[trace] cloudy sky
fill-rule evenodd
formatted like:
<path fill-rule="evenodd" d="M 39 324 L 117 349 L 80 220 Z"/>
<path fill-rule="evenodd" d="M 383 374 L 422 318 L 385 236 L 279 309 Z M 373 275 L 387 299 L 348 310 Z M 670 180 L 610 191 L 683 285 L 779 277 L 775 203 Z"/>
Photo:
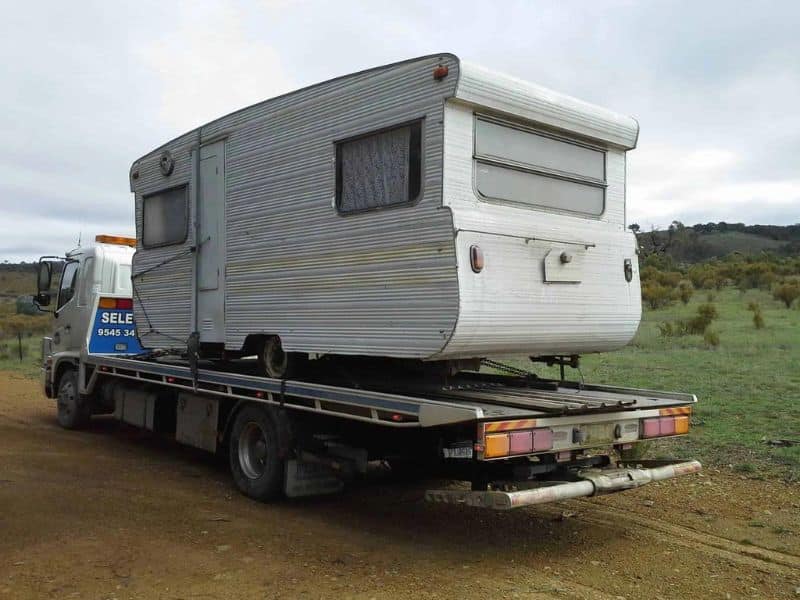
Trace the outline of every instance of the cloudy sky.
<path fill-rule="evenodd" d="M 678 219 L 688 224 L 710 221 L 787 224 L 800 220 L 800 2 L 627 1 L 487 2 L 292 2 L 288 0 L 253 2 L 22 2 L 2 0 L 0 87 L 0 260 L 29 260 L 43 253 L 58 253 L 100 232 L 132 234 L 132 202 L 127 176 L 131 161 L 180 133 L 237 108 L 338 75 L 423 54 L 444 51 L 636 117 L 642 126 L 639 147 L 629 156 L 628 219 L 647 228 Z"/>

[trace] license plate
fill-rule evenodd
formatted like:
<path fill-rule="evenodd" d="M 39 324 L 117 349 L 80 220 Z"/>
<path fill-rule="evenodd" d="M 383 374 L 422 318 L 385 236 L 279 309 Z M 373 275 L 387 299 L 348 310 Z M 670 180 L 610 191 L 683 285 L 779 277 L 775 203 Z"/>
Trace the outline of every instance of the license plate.
<path fill-rule="evenodd" d="M 442 449 L 444 458 L 450 458 L 471 459 L 473 456 L 473 449 L 471 445 L 470 446 L 450 447 L 446 447 Z"/>

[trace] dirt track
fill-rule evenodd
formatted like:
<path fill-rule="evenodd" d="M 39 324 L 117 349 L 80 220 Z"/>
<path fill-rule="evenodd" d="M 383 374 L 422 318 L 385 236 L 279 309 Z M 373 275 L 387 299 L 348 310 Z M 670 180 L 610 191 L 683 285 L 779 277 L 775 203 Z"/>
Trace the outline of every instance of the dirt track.
<path fill-rule="evenodd" d="M 800 598 L 800 486 L 752 480 L 714 471 L 617 495 L 506 513 L 425 504 L 421 499 L 424 486 L 371 481 L 336 497 L 264 506 L 244 498 L 233 489 L 225 465 L 218 460 L 109 420 L 98 420 L 87 432 L 69 432 L 57 428 L 53 404 L 39 393 L 36 383 L 14 374 L 0 374 L 0 598 L 293 598 L 297 597 L 410 598 Z"/>

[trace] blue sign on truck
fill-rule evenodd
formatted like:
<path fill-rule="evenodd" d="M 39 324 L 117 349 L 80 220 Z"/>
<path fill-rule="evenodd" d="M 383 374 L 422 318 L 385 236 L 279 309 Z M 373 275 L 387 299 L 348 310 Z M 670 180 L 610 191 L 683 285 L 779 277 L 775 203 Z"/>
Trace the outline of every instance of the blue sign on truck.
<path fill-rule="evenodd" d="M 139 343 L 134 322 L 131 298 L 100 298 L 98 304 L 90 337 L 88 350 L 90 354 L 140 354 L 143 350 Z"/>

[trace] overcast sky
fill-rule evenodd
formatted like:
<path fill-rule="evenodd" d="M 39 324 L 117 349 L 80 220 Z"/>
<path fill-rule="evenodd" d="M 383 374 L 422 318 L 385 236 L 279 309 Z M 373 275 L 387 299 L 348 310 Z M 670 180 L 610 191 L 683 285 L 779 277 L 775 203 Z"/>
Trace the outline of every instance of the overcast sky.
<path fill-rule="evenodd" d="M 81 234 L 86 242 L 97 233 L 133 234 L 133 200 L 128 187 L 128 170 L 133 160 L 176 135 L 237 108 L 335 76 L 415 56 L 444 51 L 636 117 L 641 125 L 639 147 L 628 155 L 628 220 L 647 228 L 677 219 L 689 224 L 711 221 L 787 224 L 800 222 L 800 2 L 603 2 L 378 2 L 147 2 L 23 2 L 1 0 L 0 47 L 0 260 L 29 260 L 41 254 L 65 252 Z"/>

